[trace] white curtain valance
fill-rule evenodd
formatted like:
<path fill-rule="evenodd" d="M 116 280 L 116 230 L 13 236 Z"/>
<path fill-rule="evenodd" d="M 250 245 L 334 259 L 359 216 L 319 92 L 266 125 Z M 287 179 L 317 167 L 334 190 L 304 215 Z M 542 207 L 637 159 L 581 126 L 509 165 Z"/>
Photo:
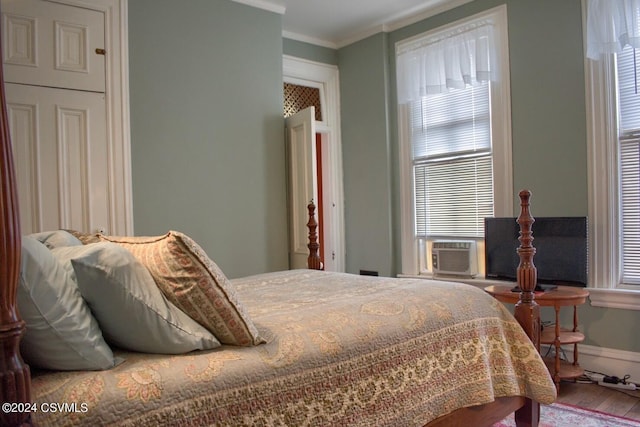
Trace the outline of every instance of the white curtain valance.
<path fill-rule="evenodd" d="M 596 60 L 601 59 L 604 54 L 619 53 L 628 44 L 635 48 L 640 48 L 640 0 L 588 0 L 587 5 L 587 57 Z"/>
<path fill-rule="evenodd" d="M 420 99 L 431 94 L 445 93 L 450 89 L 457 89 L 495 78 L 495 58 L 494 33 L 492 23 L 484 21 L 460 28 L 447 34 L 440 34 L 436 37 L 424 38 L 401 45 L 397 49 L 397 63 L 398 103 L 402 104 Z"/>

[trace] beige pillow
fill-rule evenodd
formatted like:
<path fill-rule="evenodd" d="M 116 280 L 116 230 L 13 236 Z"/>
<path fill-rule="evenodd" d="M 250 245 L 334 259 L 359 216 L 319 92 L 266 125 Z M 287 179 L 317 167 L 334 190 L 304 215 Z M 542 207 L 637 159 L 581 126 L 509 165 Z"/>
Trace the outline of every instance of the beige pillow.
<path fill-rule="evenodd" d="M 183 233 L 171 231 L 165 235 L 152 237 L 127 237 L 99 236 L 102 240 L 116 243 L 128 249 L 150 272 L 158 286 L 169 300 L 193 319 L 212 332 L 221 343 L 244 346 L 256 345 L 264 342 L 259 336 L 256 328 L 245 309 L 238 299 L 235 290 L 224 274 L 197 243 Z"/>
<path fill-rule="evenodd" d="M 97 233 L 87 233 L 74 230 L 66 229 L 68 230 L 64 230 L 76 238 L 83 244 L 87 245 L 88 244 L 100 242 L 100 240 Z"/>

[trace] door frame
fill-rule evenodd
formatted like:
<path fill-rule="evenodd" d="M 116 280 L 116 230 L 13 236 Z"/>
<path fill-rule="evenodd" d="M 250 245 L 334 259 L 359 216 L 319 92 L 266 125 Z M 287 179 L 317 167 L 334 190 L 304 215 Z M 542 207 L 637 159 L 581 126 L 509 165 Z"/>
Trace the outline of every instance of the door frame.
<path fill-rule="evenodd" d="M 107 53 L 105 60 L 105 91 L 107 142 L 109 149 L 108 159 L 110 210 L 109 216 L 110 220 L 109 229 L 113 234 L 126 235 L 133 235 L 133 215 L 130 132 L 128 41 L 128 0 L 44 0 L 51 2 L 80 7 L 105 13 L 105 49 Z"/>
<path fill-rule="evenodd" d="M 321 121 L 316 121 L 316 132 L 320 134 L 322 139 L 323 187 L 324 205 L 323 209 L 325 254 L 324 266 L 327 271 L 345 272 L 344 203 L 341 138 L 340 134 L 339 81 L 339 75 L 337 66 L 312 61 L 283 54 L 283 82 L 318 88 L 320 95 Z"/>

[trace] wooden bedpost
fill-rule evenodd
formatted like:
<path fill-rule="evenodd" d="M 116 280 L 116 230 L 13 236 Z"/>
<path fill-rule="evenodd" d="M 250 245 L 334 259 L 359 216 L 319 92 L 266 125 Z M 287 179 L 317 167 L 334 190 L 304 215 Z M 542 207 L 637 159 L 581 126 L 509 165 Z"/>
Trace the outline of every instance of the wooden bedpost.
<path fill-rule="evenodd" d="M 316 207 L 312 199 L 306 208 L 308 208 L 309 218 L 307 225 L 309 232 L 308 239 L 309 237 L 308 249 L 309 247 L 308 266 L 309 269 L 322 270 L 322 263 L 319 254 L 319 248 L 317 231 L 317 223 L 315 217 L 315 213 Z"/>
<path fill-rule="evenodd" d="M 20 340 L 25 330 L 25 324 L 20 318 L 17 312 L 16 300 L 17 284 L 19 278 L 21 250 L 21 236 L 17 198 L 17 192 L 11 145 L 2 66 L 0 66 L 0 182 L 0 331 L 0 402 L 5 403 L 30 402 L 30 370 L 20 357 L 19 346 Z M 14 412 L 2 410 L 0 414 L 0 425 L 12 426 L 31 425 L 30 412 Z"/>
<path fill-rule="evenodd" d="M 534 300 L 537 281 L 537 270 L 533 261 L 536 250 L 533 244 L 532 225 L 535 220 L 531 215 L 529 208 L 529 201 L 532 193 L 526 189 L 519 192 L 521 203 L 521 212 L 517 220 L 520 227 L 520 245 L 517 250 L 520 260 L 517 270 L 517 283 L 520 289 L 520 299 L 515 308 L 515 317 L 521 325 L 539 352 L 540 346 L 540 315 L 539 306 Z M 524 406 L 516 412 L 515 418 L 517 426 L 537 426 L 539 422 L 540 403 L 527 399 Z"/>

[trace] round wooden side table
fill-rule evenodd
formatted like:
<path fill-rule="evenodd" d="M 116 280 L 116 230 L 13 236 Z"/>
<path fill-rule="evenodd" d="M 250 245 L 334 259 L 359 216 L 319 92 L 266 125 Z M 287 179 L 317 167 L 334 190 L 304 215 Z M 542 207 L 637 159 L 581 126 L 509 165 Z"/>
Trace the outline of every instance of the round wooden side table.
<path fill-rule="evenodd" d="M 585 303 L 589 295 L 589 291 L 582 287 L 558 286 L 556 289 L 544 292 L 535 292 L 535 301 L 541 306 L 549 306 L 555 308 L 555 324 L 553 328 L 546 328 L 542 330 L 539 343 L 553 345 L 555 349 L 555 354 L 553 358 L 544 358 L 558 390 L 561 379 L 568 379 L 577 378 L 585 372 L 578 364 L 578 344 L 584 340 L 584 334 L 578 331 L 578 325 L 577 306 Z M 510 286 L 502 285 L 494 285 L 486 287 L 485 291 L 501 302 L 512 304 L 518 303 L 519 297 L 519 292 L 512 292 L 515 284 Z M 561 328 L 559 316 L 561 307 L 573 306 L 573 328 Z M 560 360 L 561 345 L 574 345 L 573 362 Z"/>

